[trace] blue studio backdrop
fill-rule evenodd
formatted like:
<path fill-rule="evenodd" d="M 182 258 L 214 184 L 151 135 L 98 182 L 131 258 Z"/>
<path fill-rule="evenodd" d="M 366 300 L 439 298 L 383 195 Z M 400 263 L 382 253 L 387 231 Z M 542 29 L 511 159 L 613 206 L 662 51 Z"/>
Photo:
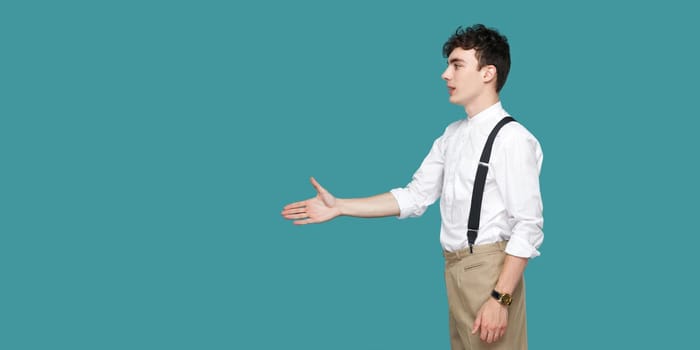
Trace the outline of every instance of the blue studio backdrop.
<path fill-rule="evenodd" d="M 691 5 L 675 0 L 662 2 L 454 1 L 149 1 L 2 2 L 0 10 L 0 349 L 448 349 L 449 341 L 437 204 L 418 220 L 340 218 L 322 225 L 294 226 L 279 215 L 285 204 L 315 195 L 308 177 L 312 175 L 338 197 L 368 196 L 406 185 L 433 143 L 451 121 L 466 117 L 462 108 L 450 104 L 441 73 L 445 67 L 441 46 L 458 26 L 484 22 L 510 38 L 513 66 L 501 96 L 504 106 L 540 140 L 545 154 L 541 178 L 545 212 L 545 240 L 539 256 L 527 266 L 529 339 L 531 349 L 630 349 L 685 348 L 695 342 L 691 318 L 699 311 L 698 305 L 683 298 L 694 286 L 694 249 L 699 243 L 695 218 L 698 196 L 696 87 L 699 56 L 694 36 L 699 30 Z"/>

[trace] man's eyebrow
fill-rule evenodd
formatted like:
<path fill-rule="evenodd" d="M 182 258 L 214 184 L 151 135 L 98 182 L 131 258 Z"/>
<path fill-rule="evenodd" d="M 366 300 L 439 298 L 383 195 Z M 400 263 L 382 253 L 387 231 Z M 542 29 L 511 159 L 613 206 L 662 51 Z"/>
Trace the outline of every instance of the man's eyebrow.
<path fill-rule="evenodd" d="M 448 62 L 450 64 L 457 62 L 460 62 L 465 63 L 465 61 L 463 59 L 459 58 L 450 58 Z"/>

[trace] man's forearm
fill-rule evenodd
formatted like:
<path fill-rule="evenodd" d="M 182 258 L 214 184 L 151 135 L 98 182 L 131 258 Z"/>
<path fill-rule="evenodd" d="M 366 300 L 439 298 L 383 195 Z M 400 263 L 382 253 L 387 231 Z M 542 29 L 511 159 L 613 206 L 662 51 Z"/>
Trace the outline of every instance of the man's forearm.
<path fill-rule="evenodd" d="M 529 259 L 514 256 L 506 254 L 502 270 L 495 288 L 496 291 L 503 293 L 512 294 L 517 286 L 523 275 L 524 271 Z"/>
<path fill-rule="evenodd" d="M 337 206 L 340 210 L 341 215 L 357 217 L 371 218 L 374 217 L 399 216 L 400 212 L 398 203 L 392 194 L 389 192 L 369 197 L 362 198 L 342 199 L 338 198 Z"/>

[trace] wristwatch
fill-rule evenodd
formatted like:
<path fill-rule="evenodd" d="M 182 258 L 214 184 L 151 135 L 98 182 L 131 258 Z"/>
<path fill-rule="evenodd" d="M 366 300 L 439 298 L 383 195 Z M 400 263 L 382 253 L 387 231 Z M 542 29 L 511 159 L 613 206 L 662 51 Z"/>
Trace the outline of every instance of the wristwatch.
<path fill-rule="evenodd" d="M 495 290 L 493 290 L 491 294 L 491 296 L 497 300 L 500 303 L 506 306 L 507 306 L 511 305 L 512 301 L 512 297 L 510 294 L 504 293 L 500 293 Z"/>

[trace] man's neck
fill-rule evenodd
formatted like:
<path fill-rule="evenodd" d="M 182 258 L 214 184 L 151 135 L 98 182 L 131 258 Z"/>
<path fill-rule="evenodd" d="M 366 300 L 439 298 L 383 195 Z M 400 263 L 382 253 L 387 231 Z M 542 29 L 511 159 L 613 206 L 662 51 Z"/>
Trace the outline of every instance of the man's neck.
<path fill-rule="evenodd" d="M 478 99 L 474 101 L 474 102 L 464 106 L 467 114 L 469 118 L 471 118 L 493 105 L 499 102 L 499 96 L 496 92 L 492 94 L 487 94 L 483 95 Z"/>

